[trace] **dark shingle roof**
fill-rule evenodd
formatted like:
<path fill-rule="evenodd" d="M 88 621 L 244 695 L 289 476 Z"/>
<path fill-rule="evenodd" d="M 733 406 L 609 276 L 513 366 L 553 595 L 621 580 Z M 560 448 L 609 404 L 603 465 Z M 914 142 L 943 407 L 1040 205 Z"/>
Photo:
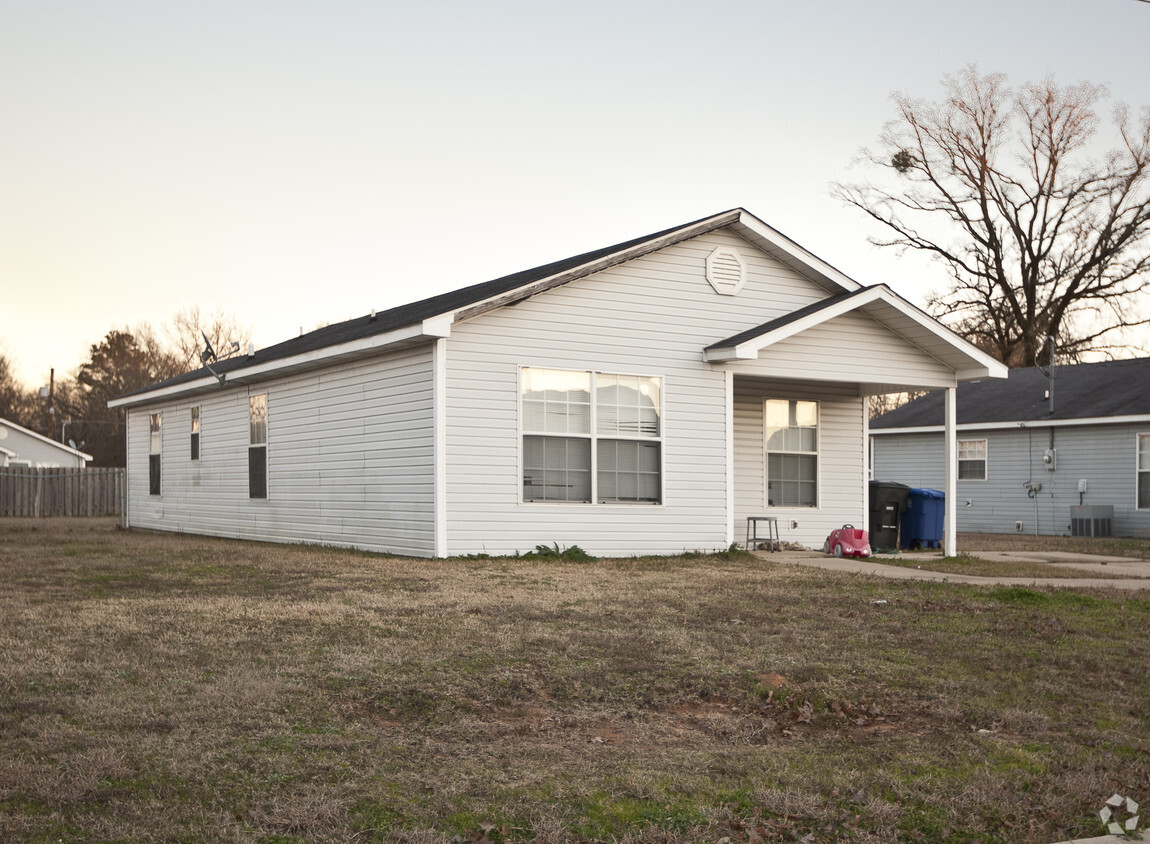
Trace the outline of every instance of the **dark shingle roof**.
<path fill-rule="evenodd" d="M 1137 415 L 1150 415 L 1150 358 L 1061 366 L 1056 368 L 1054 382 L 1054 412 L 1050 413 L 1050 405 L 1045 393 L 1051 384 L 1047 374 L 1041 368 L 1011 369 L 1007 378 L 960 384 L 957 389 L 956 406 L 957 424 L 1045 421 Z M 944 391 L 935 391 L 873 420 L 869 427 L 876 429 L 940 426 L 944 424 Z"/>
<path fill-rule="evenodd" d="M 784 326 L 859 295 L 870 291 L 873 287 L 861 287 L 856 290 L 840 293 L 818 301 L 780 317 L 708 346 L 707 350 L 730 348 L 768 333 Z"/>
<path fill-rule="evenodd" d="M 599 263 L 617 253 L 629 252 L 681 232 L 684 239 L 730 224 L 738 219 L 743 209 L 735 209 L 630 240 L 489 281 L 469 286 L 381 312 L 330 325 L 259 350 L 253 356 L 243 355 L 212 363 L 212 369 L 222 375 L 270 362 L 381 334 L 464 308 L 513 291 L 539 281 L 589 265 L 599 268 Z M 212 377 L 207 368 L 201 368 L 125 394 L 122 398 Z"/>

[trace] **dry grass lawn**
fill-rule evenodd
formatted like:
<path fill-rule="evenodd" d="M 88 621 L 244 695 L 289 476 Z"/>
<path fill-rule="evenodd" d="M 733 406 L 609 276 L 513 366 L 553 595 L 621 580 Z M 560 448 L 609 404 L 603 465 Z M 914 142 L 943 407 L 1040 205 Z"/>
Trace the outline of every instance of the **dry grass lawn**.
<path fill-rule="evenodd" d="M 332 550 L 120 532 L 107 520 L 6 520 L 0 520 L 0 841 L 438 842 L 565 841 L 689 842 L 838 841 L 1042 842 L 1102 833 L 1096 812 L 1115 791 L 1150 804 L 1150 593 L 988 588 L 892 581 L 791 568 L 741 554 L 586 562 L 540 559 L 409 560 Z"/>

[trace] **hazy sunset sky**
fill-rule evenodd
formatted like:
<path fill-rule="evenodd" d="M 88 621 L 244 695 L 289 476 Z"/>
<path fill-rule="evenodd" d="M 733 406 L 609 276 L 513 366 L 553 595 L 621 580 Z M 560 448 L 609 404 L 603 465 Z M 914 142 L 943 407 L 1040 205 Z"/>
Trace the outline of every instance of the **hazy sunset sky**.
<path fill-rule="evenodd" d="M 485 280 L 742 206 L 862 283 L 887 282 L 914 302 L 945 280 L 939 269 L 868 246 L 866 221 L 828 195 L 828 183 L 863 176 L 851 163 L 892 116 L 891 91 L 937 98 L 942 77 L 974 62 L 983 72 L 1002 71 L 1017 83 L 1052 75 L 1061 83 L 1108 83 L 1114 101 L 1150 106 L 1150 4 L 1131 0 L 972 0 L 963 4 L 880 0 L 869 2 L 545 2 L 217 2 L 0 0 L 0 346 L 30 388 L 74 370 L 109 329 L 147 322 L 160 327 L 184 304 L 224 308 L 252 327 L 257 346 L 269 345 L 315 327 Z"/>

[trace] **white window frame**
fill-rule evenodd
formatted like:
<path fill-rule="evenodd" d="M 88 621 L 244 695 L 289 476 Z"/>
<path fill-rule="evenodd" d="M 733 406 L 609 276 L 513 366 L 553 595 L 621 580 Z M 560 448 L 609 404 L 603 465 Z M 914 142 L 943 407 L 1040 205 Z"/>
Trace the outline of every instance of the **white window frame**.
<path fill-rule="evenodd" d="M 194 457 L 189 454 L 190 460 L 195 461 L 199 461 L 202 454 L 201 447 L 202 443 L 201 432 L 201 405 L 196 405 L 190 407 L 190 429 L 189 452 L 191 452 L 194 442 Z"/>
<path fill-rule="evenodd" d="M 1150 433 L 1141 433 L 1136 433 L 1135 464 L 1135 497 L 1136 511 L 1150 510 L 1150 493 L 1146 501 L 1142 501 L 1139 496 L 1141 475 L 1150 475 Z M 1146 468 L 1142 467 L 1142 458 L 1145 449 Z"/>
<path fill-rule="evenodd" d="M 148 414 L 149 432 L 149 494 L 155 496 L 162 495 L 163 484 L 162 471 L 162 411 Z M 155 486 L 153 486 L 153 472 L 152 468 L 153 458 L 155 458 Z"/>
<path fill-rule="evenodd" d="M 987 481 L 989 474 L 989 446 L 987 438 L 971 438 L 957 440 L 956 447 L 956 480 L 960 482 L 973 482 L 982 483 Z M 962 464 L 978 462 L 980 458 L 962 458 L 963 444 L 974 444 L 981 443 L 982 447 L 982 477 L 962 477 Z"/>
<path fill-rule="evenodd" d="M 762 401 L 763 439 L 763 504 L 769 510 L 788 510 L 792 509 L 817 510 L 821 508 L 821 495 L 822 491 L 821 474 L 822 465 L 821 452 L 822 422 L 822 405 L 818 400 L 775 396 L 766 396 Z M 815 437 L 815 451 L 795 451 L 771 449 L 767 447 L 767 404 L 772 401 L 809 403 L 814 405 L 816 414 Z M 770 458 L 771 454 L 794 454 L 804 456 L 815 456 L 815 501 L 814 505 L 800 504 L 770 504 Z"/>
<path fill-rule="evenodd" d="M 568 508 L 582 506 L 664 507 L 666 494 L 665 485 L 665 400 L 666 380 L 664 376 L 634 372 L 593 370 L 541 365 L 519 365 L 518 370 L 517 398 L 518 412 L 518 492 L 520 504 L 534 507 L 552 505 Z M 525 441 L 526 437 L 552 437 L 562 439 L 578 439 L 588 441 L 590 450 L 590 501 L 534 500 L 524 497 L 525 477 Z M 524 375 L 529 370 L 563 372 L 588 376 L 590 399 L 588 433 L 567 432 L 563 433 L 528 430 L 525 424 L 524 403 Z M 601 441 L 635 442 L 658 445 L 658 501 L 599 500 L 599 445 Z M 659 402 L 657 410 L 659 423 L 657 436 L 632 435 L 618 432 L 609 434 L 598 432 L 598 416 L 597 381 L 598 377 L 611 377 L 651 379 L 657 381 L 659 390 Z"/>
<path fill-rule="evenodd" d="M 249 421 L 248 474 L 249 500 L 256 501 L 267 500 L 270 495 L 270 477 L 268 453 L 269 415 L 269 402 L 267 393 L 249 395 Z M 252 489 L 251 452 L 259 447 L 263 449 L 263 495 L 254 495 Z M 263 435 L 261 440 L 257 440 L 253 426 L 253 418 L 254 402 L 258 399 L 262 399 L 263 409 Z"/>

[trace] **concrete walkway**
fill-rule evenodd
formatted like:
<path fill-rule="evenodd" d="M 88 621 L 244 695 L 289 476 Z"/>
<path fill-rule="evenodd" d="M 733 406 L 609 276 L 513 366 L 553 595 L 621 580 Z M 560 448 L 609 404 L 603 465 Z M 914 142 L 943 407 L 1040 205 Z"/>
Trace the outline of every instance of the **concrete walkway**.
<path fill-rule="evenodd" d="M 1073 568 L 1098 573 L 1097 577 L 1073 578 L 987 577 L 937 572 L 930 569 L 931 563 L 940 559 L 939 552 L 902 552 L 896 556 L 901 562 L 915 562 L 916 568 L 884 564 L 884 558 L 891 559 L 895 556 L 881 554 L 868 558 L 837 558 L 815 551 L 784 551 L 774 552 L 760 551 L 754 552 L 765 560 L 788 565 L 800 565 L 857 574 L 866 574 L 896 579 L 924 580 L 977 585 L 1010 585 L 1027 586 L 1109 588 L 1132 590 L 1150 589 L 1150 562 L 1123 558 L 1059 552 L 963 552 L 971 556 L 991 560 L 1042 563 L 1061 568 Z M 1120 575 L 1121 579 L 1106 576 L 1110 574 Z"/>

